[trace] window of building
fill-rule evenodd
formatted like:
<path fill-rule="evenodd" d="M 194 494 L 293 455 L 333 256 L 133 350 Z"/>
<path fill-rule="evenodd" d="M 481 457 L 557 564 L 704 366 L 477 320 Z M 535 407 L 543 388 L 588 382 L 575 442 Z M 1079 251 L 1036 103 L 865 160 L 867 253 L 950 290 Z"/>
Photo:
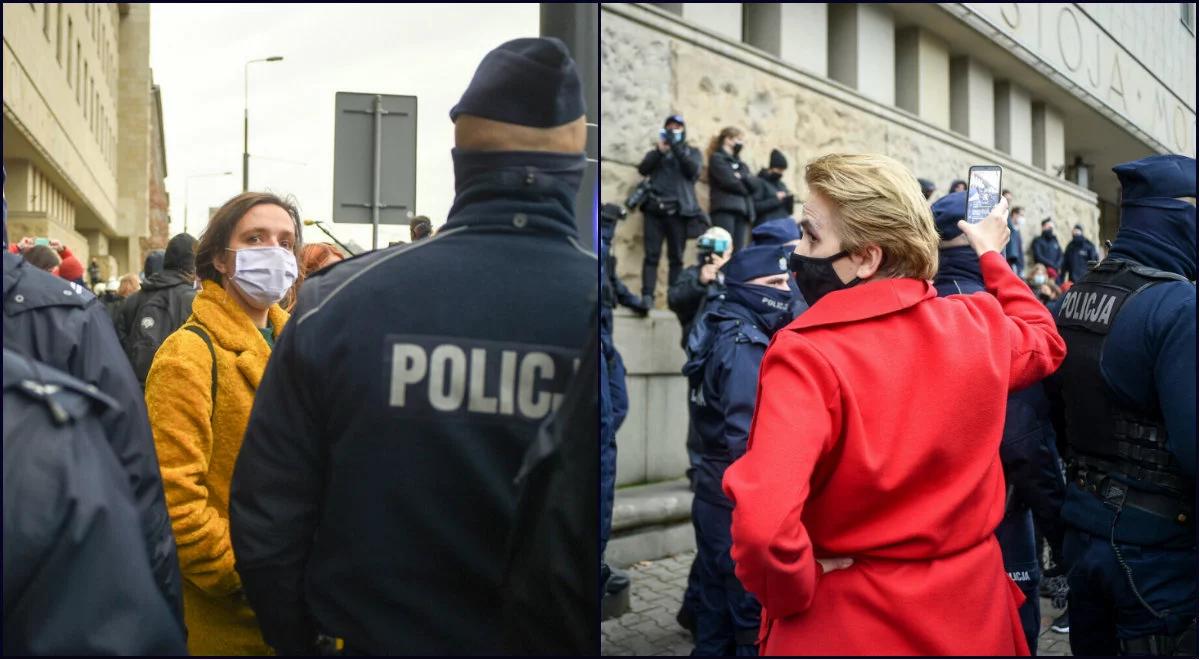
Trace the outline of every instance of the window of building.
<path fill-rule="evenodd" d="M 61 3 L 55 3 L 56 13 L 56 57 L 59 64 L 62 65 L 63 55 L 63 28 L 62 7 Z"/>
<path fill-rule="evenodd" d="M 1189 32 L 1194 36 L 1196 32 L 1196 3 L 1180 3 L 1181 11 L 1181 21 Z"/>
<path fill-rule="evenodd" d="M 82 83 L 83 103 L 84 114 L 85 118 L 89 117 L 89 107 L 91 96 L 91 89 L 88 85 L 89 77 L 89 65 L 87 61 L 83 61 Z"/>
<path fill-rule="evenodd" d="M 74 61 L 71 56 L 70 44 L 73 39 L 73 21 L 68 16 L 67 23 L 68 27 L 67 36 L 67 63 L 66 72 L 68 84 L 70 87 L 73 82 L 73 71 Z"/>
<path fill-rule="evenodd" d="M 81 101 L 81 88 L 83 81 L 82 77 L 81 58 L 81 44 L 80 40 L 76 39 L 75 60 L 76 88 L 76 97 L 77 103 Z"/>
<path fill-rule="evenodd" d="M 43 32 L 48 42 L 50 38 L 50 7 L 49 3 L 43 3 Z"/>

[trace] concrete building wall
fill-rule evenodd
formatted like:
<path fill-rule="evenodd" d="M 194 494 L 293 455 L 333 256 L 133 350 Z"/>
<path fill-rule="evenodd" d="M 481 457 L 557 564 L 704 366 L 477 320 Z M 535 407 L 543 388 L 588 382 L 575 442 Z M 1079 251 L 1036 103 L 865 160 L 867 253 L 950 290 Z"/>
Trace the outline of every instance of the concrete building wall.
<path fill-rule="evenodd" d="M 3 8 L 3 103 L 4 159 L 11 175 L 5 191 L 10 200 L 10 218 L 21 224 L 9 228 L 62 239 L 83 261 L 96 257 L 106 277 L 132 270 L 141 260 L 138 240 L 118 256 L 106 251 L 122 239 L 145 235 L 150 203 L 121 205 L 122 189 L 129 187 L 125 178 L 138 169 L 137 148 L 125 149 L 132 135 L 147 141 L 148 117 L 143 113 L 141 124 L 127 118 L 121 93 L 126 75 L 148 80 L 149 5 L 109 4 L 6 3 Z M 149 156 L 141 158 L 141 179 L 145 189 Z M 13 178 L 13 170 L 27 170 L 27 175 Z M 142 103 L 149 104 L 148 85 Z"/>
<path fill-rule="evenodd" d="M 163 131 L 161 103 L 161 91 L 158 85 L 152 85 L 151 128 L 149 132 L 151 143 L 150 153 L 151 157 L 148 181 L 149 213 L 148 221 L 149 235 L 139 239 L 140 249 L 143 254 L 153 250 L 164 249 L 169 239 L 169 197 L 165 184 L 167 172 Z"/>
<path fill-rule="evenodd" d="M 996 148 L 996 78 L 982 61 L 973 63 L 935 32 L 914 33 L 912 45 L 863 40 L 861 34 L 878 34 L 893 10 L 828 8 L 828 25 L 808 28 L 828 30 L 828 78 L 775 55 L 754 10 L 748 36 L 761 41 L 747 45 L 685 21 L 664 21 L 660 9 L 642 5 L 602 5 L 601 68 L 602 120 L 602 201 L 623 201 L 641 179 L 634 168 L 650 147 L 664 115 L 678 111 L 687 119 L 689 141 L 702 149 L 722 125 L 738 125 L 746 131 L 743 157 L 754 171 L 765 166 L 770 149 L 779 148 L 791 162 L 784 179 L 801 202 L 809 195 L 803 180 L 803 163 L 817 155 L 836 151 L 884 153 L 900 161 L 915 174 L 938 182 L 940 196 L 952 179 L 963 178 L 972 164 L 997 163 L 1004 167 L 1004 187 L 1015 191 L 1029 218 L 1054 217 L 1060 237 L 1078 221 L 1092 237 L 1099 231 L 1097 194 L 1067 181 L 1047 166 L 1045 154 L 1059 148 L 1062 119 L 1053 105 L 1039 100 L 1041 160 L 1034 166 L 1034 98 L 1020 85 L 1006 84 L 1008 147 L 1015 155 Z M 686 383 L 680 372 L 684 360 L 677 321 L 665 308 L 667 265 L 665 256 L 660 260 L 655 312 L 647 320 L 618 314 L 614 337 L 628 367 L 631 411 L 619 434 L 618 484 L 629 485 L 678 478 L 686 468 Z M 640 288 L 643 237 L 641 214 L 635 211 L 617 229 L 613 249 L 618 258 L 617 273 L 633 291 Z M 896 56 L 909 47 L 918 66 L 912 71 L 918 90 L 904 99 L 915 110 L 898 108 L 894 95 L 908 55 Z M 864 89 L 858 81 L 868 67 L 859 65 L 863 51 L 877 64 L 885 61 L 890 73 L 870 72 L 874 80 L 889 80 L 886 94 Z M 708 208 L 708 188 L 702 178 L 696 189 L 702 206 Z M 852 49 L 833 45 L 843 32 L 857 43 Z M 955 105 L 955 89 L 980 91 Z M 1027 252 L 1037 230 L 1028 224 L 1023 236 Z M 684 265 L 695 263 L 694 241 L 687 244 Z M 853 57 L 852 67 L 837 59 L 839 49 Z M 893 23 L 892 28 L 901 40 L 908 25 Z M 848 80 L 831 80 L 840 68 Z M 936 98 L 942 89 L 951 97 Z"/>

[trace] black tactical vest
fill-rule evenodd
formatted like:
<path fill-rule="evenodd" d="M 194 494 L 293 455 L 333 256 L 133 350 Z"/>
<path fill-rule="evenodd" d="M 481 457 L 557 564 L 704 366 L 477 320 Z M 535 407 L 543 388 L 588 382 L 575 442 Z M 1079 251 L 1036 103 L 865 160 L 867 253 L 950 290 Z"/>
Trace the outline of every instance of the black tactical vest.
<path fill-rule="evenodd" d="M 1107 391 L 1100 368 L 1100 360 L 1108 334 L 1124 306 L 1138 294 L 1153 285 L 1172 280 L 1189 281 L 1180 275 L 1148 268 L 1131 261 L 1108 259 L 1095 265 L 1084 278 L 1065 295 L 1056 317 L 1058 329 L 1067 344 L 1067 355 L 1061 369 L 1071 476 L 1082 489 L 1098 494 L 1109 474 L 1119 473 L 1179 496 L 1193 498 L 1191 482 L 1182 472 L 1176 459 L 1168 450 L 1165 424 L 1159 409 L 1136 409 L 1117 403 Z"/>

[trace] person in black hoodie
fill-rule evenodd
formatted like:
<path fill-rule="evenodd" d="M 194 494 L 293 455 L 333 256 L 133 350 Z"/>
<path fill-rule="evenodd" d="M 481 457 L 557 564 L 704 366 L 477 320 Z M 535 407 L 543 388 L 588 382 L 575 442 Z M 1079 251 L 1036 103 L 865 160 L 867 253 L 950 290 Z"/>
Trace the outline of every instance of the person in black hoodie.
<path fill-rule="evenodd" d="M 682 115 L 667 116 L 654 148 L 648 151 L 638 167 L 639 173 L 649 178 L 651 193 L 640 207 L 644 215 L 644 254 L 642 284 L 643 305 L 648 309 L 653 307 L 653 299 L 663 239 L 667 240 L 669 269 L 668 286 L 674 283 L 682 268 L 682 259 L 688 221 L 703 215 L 697 200 L 694 186 L 703 165 L 701 151 L 687 143 L 685 124 Z"/>
<path fill-rule="evenodd" d="M 195 238 L 182 232 L 171 239 L 163 255 L 161 271 L 148 275 L 140 290 L 128 297 L 117 311 L 114 319 L 119 339 L 143 388 L 156 350 L 166 338 L 185 323 L 191 313 L 192 302 L 197 292 L 195 288 Z"/>
<path fill-rule="evenodd" d="M 754 186 L 749 168 L 739 157 L 743 144 L 743 132 L 735 127 L 725 127 L 710 142 L 708 149 L 708 177 L 710 185 L 710 203 L 709 212 L 714 226 L 721 226 L 733 236 L 735 252 L 749 242 L 751 228 L 755 219 L 755 209 L 753 201 Z"/>
<path fill-rule="evenodd" d="M 772 149 L 769 159 L 769 167 L 761 170 L 753 181 L 754 187 L 754 202 L 757 225 L 770 220 L 792 217 L 794 211 L 794 197 L 781 178 L 789 164 L 784 154 L 777 149 Z"/>
<path fill-rule="evenodd" d="M 1087 274 L 1089 262 L 1099 261 L 1100 257 L 1096 245 L 1084 237 L 1082 225 L 1076 224 L 1072 230 L 1073 237 L 1064 250 L 1062 262 L 1063 273 L 1060 274 L 1060 280 L 1070 279 L 1073 283 L 1078 282 Z"/>

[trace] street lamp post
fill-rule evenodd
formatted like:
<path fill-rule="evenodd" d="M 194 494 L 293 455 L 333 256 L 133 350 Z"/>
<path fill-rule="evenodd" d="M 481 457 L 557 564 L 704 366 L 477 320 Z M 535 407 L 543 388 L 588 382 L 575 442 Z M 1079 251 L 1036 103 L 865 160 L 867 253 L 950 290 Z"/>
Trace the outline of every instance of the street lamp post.
<path fill-rule="evenodd" d="M 213 177 L 220 176 L 229 176 L 233 174 L 231 170 L 223 172 L 199 174 L 187 176 L 185 180 L 185 204 L 184 233 L 188 233 L 188 215 L 190 180 L 197 178 Z"/>
<path fill-rule="evenodd" d="M 269 57 L 251 60 L 245 63 L 244 68 L 244 124 L 243 157 L 242 186 L 243 192 L 248 191 L 248 166 L 249 162 L 248 145 L 248 70 L 249 64 L 260 62 L 275 62 L 283 60 L 283 56 L 273 56 Z"/>

